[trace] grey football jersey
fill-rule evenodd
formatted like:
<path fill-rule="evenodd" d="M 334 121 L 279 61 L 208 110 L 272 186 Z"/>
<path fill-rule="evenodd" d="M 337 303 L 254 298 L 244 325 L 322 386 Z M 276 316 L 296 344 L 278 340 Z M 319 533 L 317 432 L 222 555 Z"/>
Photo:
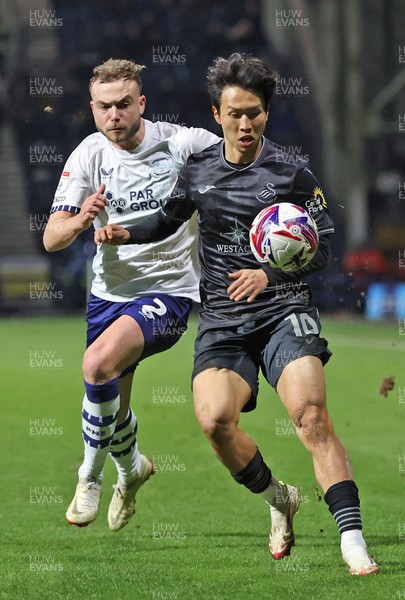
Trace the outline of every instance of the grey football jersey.
<path fill-rule="evenodd" d="M 302 206 L 316 221 L 320 237 L 332 234 L 334 230 L 323 193 L 307 162 L 299 157 L 285 152 L 281 147 L 264 138 L 262 150 L 254 162 L 242 168 L 229 164 L 224 158 L 223 141 L 199 153 L 191 155 L 180 172 L 176 186 L 161 212 L 168 223 L 177 220 L 179 224 L 190 218 L 194 211 L 198 211 L 199 241 L 199 257 L 201 268 L 200 292 L 201 300 L 200 318 L 202 327 L 229 326 L 266 316 L 282 314 L 285 310 L 295 305 L 306 306 L 310 305 L 310 292 L 307 284 L 302 282 L 300 272 L 283 273 L 266 269 L 269 276 L 269 286 L 252 302 L 230 300 L 227 289 L 232 282 L 228 274 L 243 269 L 257 269 L 263 267 L 252 254 L 249 243 L 249 229 L 254 218 L 262 209 L 276 202 L 290 202 Z M 130 228 L 132 235 L 136 240 L 136 228 Z M 148 219 L 140 225 L 147 227 Z"/>

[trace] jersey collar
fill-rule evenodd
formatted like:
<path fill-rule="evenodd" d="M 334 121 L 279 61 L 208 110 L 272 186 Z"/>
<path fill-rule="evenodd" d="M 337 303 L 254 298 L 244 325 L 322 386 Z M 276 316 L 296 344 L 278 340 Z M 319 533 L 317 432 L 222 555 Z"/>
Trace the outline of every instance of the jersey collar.
<path fill-rule="evenodd" d="M 262 147 L 259 154 L 254 161 L 246 165 L 245 167 L 239 168 L 234 167 L 227 162 L 224 155 L 225 154 L 224 141 L 223 139 L 219 144 L 220 159 L 221 165 L 228 169 L 235 171 L 242 172 L 256 167 L 260 165 L 263 161 L 266 155 L 267 150 L 268 146 L 268 140 L 262 135 Z"/>

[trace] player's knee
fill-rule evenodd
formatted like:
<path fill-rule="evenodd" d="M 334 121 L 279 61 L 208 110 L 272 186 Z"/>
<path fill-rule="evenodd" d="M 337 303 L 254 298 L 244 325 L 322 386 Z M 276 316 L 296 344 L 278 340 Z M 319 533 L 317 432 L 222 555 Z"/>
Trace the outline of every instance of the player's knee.
<path fill-rule="evenodd" d="M 225 442 L 232 437 L 236 428 L 236 423 L 225 419 L 217 418 L 199 418 L 198 419 L 202 430 L 206 437 L 211 441 L 216 444 L 220 444 Z"/>
<path fill-rule="evenodd" d="M 112 378 L 106 363 L 99 354 L 93 351 L 91 347 L 89 347 L 84 354 L 82 365 L 82 369 L 84 380 L 88 383 L 95 385 L 104 383 Z"/>
<path fill-rule="evenodd" d="M 293 418 L 298 434 L 305 437 L 309 440 L 316 440 L 318 443 L 323 442 L 328 440 L 329 436 L 333 431 L 332 424 L 325 407 L 314 404 L 308 403 L 305 407 L 299 410 Z"/>

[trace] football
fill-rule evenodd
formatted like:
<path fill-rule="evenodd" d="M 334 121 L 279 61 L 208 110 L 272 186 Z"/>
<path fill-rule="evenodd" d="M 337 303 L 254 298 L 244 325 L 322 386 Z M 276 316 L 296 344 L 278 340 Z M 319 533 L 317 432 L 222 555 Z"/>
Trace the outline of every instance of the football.
<path fill-rule="evenodd" d="M 262 263 L 268 263 L 272 268 L 288 272 L 293 272 L 308 264 L 315 254 L 319 240 L 316 223 L 304 209 L 297 205 L 286 202 L 274 204 L 262 210 L 255 218 L 250 229 L 250 245 L 252 252 L 257 260 Z"/>

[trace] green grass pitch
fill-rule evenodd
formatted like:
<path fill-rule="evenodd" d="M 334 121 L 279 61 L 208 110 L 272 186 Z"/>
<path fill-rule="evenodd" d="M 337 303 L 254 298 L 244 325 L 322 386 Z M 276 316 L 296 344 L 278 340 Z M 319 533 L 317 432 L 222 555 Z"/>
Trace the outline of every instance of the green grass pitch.
<path fill-rule="evenodd" d="M 361 578 L 350 577 L 340 557 L 337 528 L 318 492 L 309 456 L 301 445 L 276 394 L 262 380 L 257 411 L 242 416 L 241 424 L 255 439 L 276 476 L 301 487 L 304 501 L 295 522 L 296 545 L 290 558 L 278 562 L 271 560 L 267 545 L 269 512 L 263 500 L 237 485 L 213 455 L 195 420 L 189 383 L 196 327 L 194 318 L 185 337 L 170 351 L 146 360 L 139 369 L 133 388 L 133 406 L 139 418 L 140 451 L 155 459 L 158 473 L 139 492 L 136 515 L 125 529 L 114 534 L 107 529 L 106 514 L 115 479 L 113 463 L 107 460 L 99 517 L 92 525 L 82 529 L 67 525 L 63 516 L 73 493 L 82 452 L 80 405 L 83 392 L 81 369 L 85 327 L 84 317 L 0 320 L 1 429 L 2 433 L 1 488 L 0 599 L 127 600 L 183 599 L 260 600 L 269 598 L 328 599 L 364 598 L 368 600 L 405 598 L 405 435 L 405 409 L 404 338 L 395 322 L 374 324 L 348 319 L 325 319 L 323 332 L 335 354 L 326 368 L 329 409 L 337 432 L 351 456 L 361 497 L 364 531 L 371 553 L 381 565 L 381 575 Z M 385 399 L 378 391 L 383 376 L 395 375 L 395 387 Z"/>

